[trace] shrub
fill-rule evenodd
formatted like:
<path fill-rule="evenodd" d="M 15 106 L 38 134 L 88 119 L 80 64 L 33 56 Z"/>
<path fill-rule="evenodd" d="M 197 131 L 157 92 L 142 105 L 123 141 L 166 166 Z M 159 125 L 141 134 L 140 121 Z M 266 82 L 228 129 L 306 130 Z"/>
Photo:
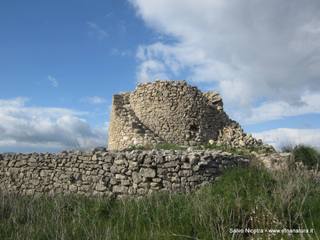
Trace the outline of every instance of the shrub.
<path fill-rule="evenodd" d="M 301 162 L 309 169 L 315 169 L 319 170 L 320 160 L 320 153 L 315 149 L 309 146 L 299 145 L 295 147 L 294 148 L 292 151 L 294 157 L 294 161 L 297 162 Z"/>
<path fill-rule="evenodd" d="M 287 145 L 283 145 L 281 148 L 281 152 L 289 153 L 293 151 L 294 147 L 294 146 L 290 144 L 285 144 Z"/>

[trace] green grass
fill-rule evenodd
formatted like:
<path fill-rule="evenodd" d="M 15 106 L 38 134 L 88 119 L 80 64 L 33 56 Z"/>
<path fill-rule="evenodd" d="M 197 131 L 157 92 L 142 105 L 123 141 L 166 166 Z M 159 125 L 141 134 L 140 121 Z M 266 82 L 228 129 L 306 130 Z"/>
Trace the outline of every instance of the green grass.
<path fill-rule="evenodd" d="M 305 167 L 310 170 L 315 170 L 319 171 L 320 169 L 320 154 L 319 150 L 318 150 L 313 147 L 305 145 L 295 145 L 297 146 L 289 145 L 286 145 L 282 146 L 281 151 L 284 152 L 291 153 L 292 157 L 290 167 L 292 168 L 296 168 L 297 166 L 302 165 Z"/>
<path fill-rule="evenodd" d="M 191 194 L 174 194 L 160 193 L 139 199 L 118 200 L 105 198 L 91 198 L 78 196 L 32 197 L 21 197 L 1 194 L 0 199 L 0 239 L 10 239 L 14 240 L 27 239 L 66 239 L 165 239 L 249 239 L 249 235 L 241 234 L 230 235 L 230 228 L 272 229 L 293 228 L 312 228 L 317 232 L 310 235 L 302 235 L 307 239 L 319 239 L 320 229 L 320 186 L 299 170 L 271 173 L 257 167 L 231 169 L 213 184 L 208 185 Z M 280 239 L 281 235 L 274 235 L 272 239 Z M 255 239 L 267 236 L 255 235 Z M 294 235 L 293 238 L 300 239 L 300 235 Z M 288 235 L 283 235 L 284 239 L 289 239 Z"/>
<path fill-rule="evenodd" d="M 177 144 L 169 143 L 161 143 L 163 144 L 158 144 L 154 147 L 157 149 L 170 150 L 185 150 L 189 147 L 180 145 Z"/>

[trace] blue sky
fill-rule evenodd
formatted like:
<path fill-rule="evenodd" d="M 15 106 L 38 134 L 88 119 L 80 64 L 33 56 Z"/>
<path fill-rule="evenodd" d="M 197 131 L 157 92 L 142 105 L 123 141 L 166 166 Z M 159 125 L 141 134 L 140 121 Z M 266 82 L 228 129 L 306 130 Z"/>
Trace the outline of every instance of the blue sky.
<path fill-rule="evenodd" d="M 2 98 L 12 98 L 18 96 L 24 96 L 31 98 L 29 103 L 45 106 L 74 108 L 84 110 L 91 107 L 78 100 L 87 96 L 104 96 L 109 102 L 111 94 L 119 91 L 131 89 L 135 83 L 135 51 L 138 44 L 150 41 L 155 36 L 151 31 L 143 27 L 142 21 L 135 17 L 135 12 L 126 1 L 82 1 L 5 1 L 1 3 L 1 18 L 0 25 L 2 32 L 0 49 L 1 53 L 1 66 L 0 77 L 2 81 Z M 54 87 L 49 80 L 50 76 L 57 80 L 58 86 Z"/>
<path fill-rule="evenodd" d="M 133 90 L 138 82 L 151 81 L 155 79 L 184 79 L 203 90 L 218 90 L 223 96 L 227 113 L 241 124 L 245 130 L 274 145 L 306 143 L 319 147 L 320 133 L 320 19 L 318 15 L 320 4 L 317 0 L 312 0 L 307 3 L 299 1 L 239 1 L 226 2 L 219 0 L 182 1 L 130 0 L 90 0 L 23 1 L 14 0 L 0 2 L 0 78 L 1 84 L 0 107 L 0 151 L 55 151 L 67 148 L 86 148 L 105 144 L 112 95 L 119 92 Z"/>

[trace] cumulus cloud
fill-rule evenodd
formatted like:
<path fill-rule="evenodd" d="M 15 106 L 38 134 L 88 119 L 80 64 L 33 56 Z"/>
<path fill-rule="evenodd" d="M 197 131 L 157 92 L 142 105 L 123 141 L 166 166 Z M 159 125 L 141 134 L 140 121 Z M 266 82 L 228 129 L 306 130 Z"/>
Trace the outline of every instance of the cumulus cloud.
<path fill-rule="evenodd" d="M 320 129 L 303 129 L 281 128 L 277 128 L 279 129 L 274 129 L 261 132 L 252 134 L 255 136 L 255 137 L 261 139 L 266 143 L 273 145 L 278 150 L 285 146 L 293 146 L 301 144 L 309 145 L 320 149 Z"/>
<path fill-rule="evenodd" d="M 267 121 L 281 119 L 287 117 L 302 115 L 312 113 L 316 113 L 320 114 L 320 93 L 308 93 L 308 92 L 300 96 L 299 103 L 292 105 L 284 100 L 274 101 L 269 101 L 265 102 L 258 107 L 254 107 L 247 112 L 246 111 L 238 112 L 235 115 L 236 118 L 242 120 L 240 121 L 246 124 L 250 124 L 259 123 Z"/>
<path fill-rule="evenodd" d="M 57 148 L 61 149 L 80 148 L 91 148 L 97 146 L 102 146 L 106 144 L 106 138 L 107 130 L 105 126 L 98 128 L 92 128 L 85 119 L 81 118 L 86 114 L 69 109 L 63 108 L 35 107 L 27 105 L 27 99 L 23 98 L 16 98 L 14 99 L 0 99 L 0 128 L 1 132 L 0 137 L 0 147 L 5 148 L 5 147 L 16 148 L 18 152 L 20 147 Z"/>
<path fill-rule="evenodd" d="M 231 1 L 217 0 L 203 0 L 199 1 L 187 0 L 161 0 L 130 0 L 136 9 L 138 14 L 149 26 L 162 34 L 174 37 L 176 41 L 167 43 L 159 41 L 149 45 L 140 46 L 137 55 L 141 65 L 138 69 L 138 78 L 142 81 L 152 80 L 156 76 L 166 76 L 170 78 L 176 78 L 187 71 L 189 79 L 195 82 L 206 82 L 213 83 L 221 92 L 226 102 L 235 106 L 250 108 L 259 101 L 269 105 L 274 100 L 273 104 L 282 103 L 293 109 L 298 108 L 305 93 L 314 94 L 320 94 L 320 14 L 320 1 L 316 0 L 303 1 L 297 0 L 273 0 L 265 1 L 235 0 Z"/>
<path fill-rule="evenodd" d="M 139 82 L 146 82 L 150 81 L 150 78 L 155 79 L 165 79 L 167 78 L 167 74 L 165 72 L 165 66 L 160 61 L 152 60 L 146 60 L 139 66 L 139 70 L 137 76 L 139 80 Z"/>

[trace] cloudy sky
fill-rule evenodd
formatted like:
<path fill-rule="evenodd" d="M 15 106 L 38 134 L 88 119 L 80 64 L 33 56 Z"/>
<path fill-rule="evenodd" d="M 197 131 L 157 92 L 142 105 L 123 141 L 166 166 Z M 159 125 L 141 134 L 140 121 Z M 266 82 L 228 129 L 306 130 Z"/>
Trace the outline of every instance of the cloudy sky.
<path fill-rule="evenodd" d="M 223 97 L 227 113 L 241 124 L 245 130 L 275 146 L 306 143 L 320 148 L 320 0 L 298 0 L 197 0 L 68 0 L 45 1 L 33 0 L 26 1 L 12 0 L 0 2 L 0 79 L 1 83 L 0 106 L 0 151 L 55 151 L 72 148 L 87 148 L 106 145 L 107 129 L 112 95 L 118 92 L 133 90 L 137 82 L 144 82 L 156 79 L 184 79 L 203 90 L 218 90 Z"/>

